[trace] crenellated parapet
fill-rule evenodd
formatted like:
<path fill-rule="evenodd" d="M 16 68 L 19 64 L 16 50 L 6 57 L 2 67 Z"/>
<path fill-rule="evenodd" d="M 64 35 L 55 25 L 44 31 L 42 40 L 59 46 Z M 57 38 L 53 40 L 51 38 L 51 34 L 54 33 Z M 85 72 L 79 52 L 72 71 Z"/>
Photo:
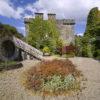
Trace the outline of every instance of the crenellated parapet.
<path fill-rule="evenodd" d="M 56 19 L 56 14 L 50 13 L 48 13 L 48 20 L 56 20 L 57 24 L 67 24 L 74 25 L 75 24 L 75 20 L 73 19 Z M 38 17 L 42 19 L 43 19 L 43 13 L 35 13 L 35 18 L 24 18 L 24 22 L 27 23 L 33 22 L 31 21 Z"/>
<path fill-rule="evenodd" d="M 24 23 L 26 24 L 32 22 L 32 20 L 35 18 L 24 18 Z"/>
<path fill-rule="evenodd" d="M 25 24 L 32 22 L 33 19 L 34 21 L 34 18 L 24 18 L 24 23 L 27 23 Z M 36 17 L 43 19 L 43 13 L 35 13 L 35 18 L 38 18 Z"/>
<path fill-rule="evenodd" d="M 48 20 L 56 20 L 56 14 L 50 13 L 48 13 Z"/>
<path fill-rule="evenodd" d="M 62 19 L 60 20 L 60 19 L 55 21 L 57 21 L 57 24 L 68 25 L 74 25 L 75 24 L 75 20 L 73 19 Z"/>

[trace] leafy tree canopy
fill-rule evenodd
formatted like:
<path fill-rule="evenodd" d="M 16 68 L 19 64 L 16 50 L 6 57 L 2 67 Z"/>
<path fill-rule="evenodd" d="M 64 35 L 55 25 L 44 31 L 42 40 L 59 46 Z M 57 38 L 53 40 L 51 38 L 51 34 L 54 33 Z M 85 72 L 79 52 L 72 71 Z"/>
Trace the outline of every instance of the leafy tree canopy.
<path fill-rule="evenodd" d="M 99 57 L 100 60 L 100 12 L 96 6 L 95 8 L 91 9 L 88 16 L 87 21 L 86 30 L 84 36 L 83 41 L 85 41 L 85 45 L 82 47 L 85 47 L 87 45 L 88 48 L 90 48 L 89 45 L 89 41 L 91 45 L 91 49 L 94 57 Z M 88 51 L 89 50 L 85 50 L 84 48 L 85 53 L 85 55 Z"/>
<path fill-rule="evenodd" d="M 44 20 L 40 18 L 36 17 L 38 18 L 32 19 L 34 20 L 30 23 L 29 24 L 29 33 L 27 39 L 28 43 L 35 47 L 39 49 L 41 49 L 46 46 L 47 46 L 52 50 L 54 50 L 55 49 L 57 45 L 57 41 L 59 41 L 59 33 L 56 27 L 56 22 L 53 20 L 47 21 L 49 20 Z"/>
<path fill-rule="evenodd" d="M 95 34 L 92 34 L 91 32 L 95 29 L 96 26 L 100 25 L 100 10 L 99 12 L 98 7 L 96 7 L 91 9 L 87 18 L 87 23 L 86 28 L 85 35 L 90 34 L 90 32 L 92 36 L 93 35 Z"/>

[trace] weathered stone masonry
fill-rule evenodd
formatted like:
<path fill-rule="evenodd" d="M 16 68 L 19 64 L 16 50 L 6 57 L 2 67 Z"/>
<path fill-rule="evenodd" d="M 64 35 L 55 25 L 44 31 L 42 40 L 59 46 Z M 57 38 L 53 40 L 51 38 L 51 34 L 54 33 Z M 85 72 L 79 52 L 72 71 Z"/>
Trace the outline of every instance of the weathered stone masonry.
<path fill-rule="evenodd" d="M 60 37 L 63 41 L 64 40 L 65 45 L 69 45 L 70 43 L 74 43 L 74 35 L 75 31 L 74 30 L 75 20 L 71 19 L 56 19 L 56 14 L 49 13 L 48 16 L 48 20 L 55 20 L 56 22 L 57 27 L 60 33 Z M 26 32 L 28 36 L 29 28 L 28 23 L 30 23 L 34 18 L 25 18 L 24 23 L 25 21 Z M 43 19 L 43 13 L 35 13 L 35 19 L 37 17 L 39 17 Z"/>
<path fill-rule="evenodd" d="M 1 37 L 0 40 L 0 60 L 4 61 L 11 60 L 18 60 L 33 59 L 42 59 L 43 57 L 43 53 L 35 48 L 31 46 L 23 41 L 13 36 L 12 37 L 6 36 L 5 37 Z"/>

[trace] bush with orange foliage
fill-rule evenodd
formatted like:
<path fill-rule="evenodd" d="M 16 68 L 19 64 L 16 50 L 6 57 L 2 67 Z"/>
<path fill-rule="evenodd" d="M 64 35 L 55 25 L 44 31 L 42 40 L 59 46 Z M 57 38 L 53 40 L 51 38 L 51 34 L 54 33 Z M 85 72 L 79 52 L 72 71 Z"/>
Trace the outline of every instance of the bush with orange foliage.
<path fill-rule="evenodd" d="M 28 90 L 29 89 L 33 89 L 35 91 L 42 91 L 43 89 L 43 84 L 52 80 L 52 77 L 60 76 L 60 78 L 58 77 L 62 82 L 63 83 L 65 77 L 69 75 L 73 75 L 73 77 L 77 77 L 80 73 L 77 69 L 76 71 L 76 67 L 75 69 L 76 66 L 72 64 L 72 62 L 67 59 L 65 60 L 55 60 L 57 59 L 50 61 L 44 61 L 31 68 L 32 69 L 28 70 L 27 75 L 27 83 L 26 81 L 27 85 Z"/>

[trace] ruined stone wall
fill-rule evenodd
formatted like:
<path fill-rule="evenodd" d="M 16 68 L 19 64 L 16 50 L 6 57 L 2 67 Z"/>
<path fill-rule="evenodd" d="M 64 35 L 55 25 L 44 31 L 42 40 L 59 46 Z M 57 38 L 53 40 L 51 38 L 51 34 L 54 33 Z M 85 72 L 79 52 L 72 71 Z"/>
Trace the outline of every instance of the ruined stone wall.
<path fill-rule="evenodd" d="M 24 21 L 25 25 L 26 37 L 28 36 L 29 30 L 29 23 L 34 19 L 32 18 L 25 18 Z"/>
<path fill-rule="evenodd" d="M 70 43 L 74 43 L 74 35 L 75 31 L 74 30 L 75 20 L 71 19 L 64 19 L 60 20 L 56 19 L 56 14 L 48 14 L 48 20 L 56 20 L 57 27 L 60 33 L 60 36 L 62 40 L 64 40 L 65 45 L 69 45 Z M 27 35 L 29 30 L 28 23 L 30 23 L 32 20 L 32 18 L 28 19 L 26 17 L 25 22 L 26 29 L 26 33 Z M 41 12 L 40 15 L 38 16 L 42 16 L 43 18 L 43 14 L 41 15 Z M 39 13 L 37 13 L 36 14 L 37 17 L 37 14 L 39 14 Z M 36 17 L 35 17 L 35 18 L 36 18 Z"/>
<path fill-rule="evenodd" d="M 68 20 L 70 19 L 66 20 L 57 20 L 57 27 L 60 32 L 60 36 L 62 40 L 64 40 L 65 45 L 69 45 L 70 43 L 74 43 L 74 32 L 75 34 L 74 29 L 74 24 L 75 24 L 74 20 Z"/>

